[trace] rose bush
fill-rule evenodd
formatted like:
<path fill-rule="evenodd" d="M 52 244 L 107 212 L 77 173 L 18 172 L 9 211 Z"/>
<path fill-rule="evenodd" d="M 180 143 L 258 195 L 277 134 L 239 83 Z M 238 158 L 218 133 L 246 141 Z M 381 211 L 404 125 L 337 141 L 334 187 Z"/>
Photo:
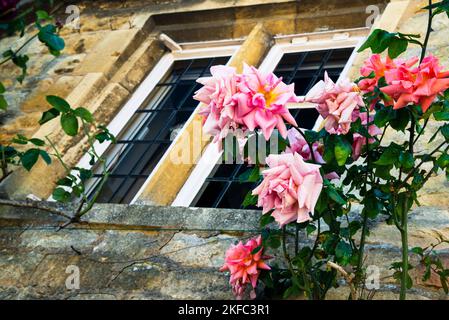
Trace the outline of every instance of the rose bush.
<path fill-rule="evenodd" d="M 434 253 L 435 247 L 449 240 L 440 238 L 437 243 L 424 248 L 408 248 L 408 214 L 413 204 L 419 205 L 417 193 L 432 175 L 444 172 L 449 177 L 449 95 L 449 71 L 444 71 L 437 58 L 431 55 L 426 56 L 426 49 L 431 30 L 430 26 L 422 43 L 417 35 L 391 33 L 376 28 L 358 51 L 369 49 L 374 53 L 365 62 L 360 71 L 361 77 L 354 82 L 345 80 L 335 83 L 326 75 L 306 95 L 304 101 L 314 104 L 324 120 L 319 131 L 300 130 L 286 107 L 286 103 L 301 101 L 294 94 L 294 87 L 283 84 L 274 74 L 262 75 L 253 67 L 246 66 L 242 75 L 229 71 L 232 79 L 213 86 L 206 86 L 197 93 L 207 105 L 206 110 L 212 110 L 218 105 L 217 111 L 206 111 L 206 127 L 211 113 L 215 112 L 215 124 L 223 115 L 232 120 L 236 127 L 249 131 L 261 130 L 267 140 L 276 128 L 288 141 L 280 154 L 271 154 L 266 157 L 267 169 L 260 171 L 259 184 L 245 200 L 245 205 L 252 204 L 262 208 L 261 223 L 262 242 L 259 246 L 271 250 L 283 249 L 284 268 L 273 262 L 270 269 L 264 263 L 263 272 L 259 273 L 249 249 L 240 243 L 227 251 L 225 270 L 230 270 L 233 292 L 241 299 L 251 273 L 253 290 L 258 277 L 265 285 L 265 297 L 275 297 L 302 294 L 311 299 L 324 299 L 329 288 L 338 286 L 337 280 L 340 272 L 351 289 L 350 299 L 365 299 L 373 296 L 365 287 L 365 245 L 369 232 L 369 222 L 381 215 L 387 223 L 395 225 L 401 236 L 402 252 L 400 261 L 391 261 L 393 276 L 400 284 L 400 298 L 404 299 L 413 282 L 408 272 L 410 267 L 409 254 L 417 254 L 427 269 L 422 281 L 427 281 L 434 272 L 447 294 L 449 272 Z M 430 152 L 416 152 L 414 146 L 422 138 L 430 119 L 441 122 L 439 128 L 426 143 L 431 143 L 438 138 L 441 142 Z M 422 56 L 405 60 L 397 57 L 410 45 L 419 45 L 422 49 Z M 429 25 L 436 14 L 448 11 L 444 1 L 425 8 L 429 11 Z M 403 133 L 403 142 L 383 141 L 387 129 Z M 358 217 L 349 217 L 352 203 L 359 203 L 363 208 Z M 302 232 L 314 238 L 309 244 L 300 243 L 298 235 Z M 221 140 L 229 131 L 216 131 L 215 140 Z M 222 100 L 232 111 L 224 111 Z M 259 172 L 257 167 L 251 171 L 250 177 Z M 389 54 L 383 58 L 380 54 L 387 50 Z M 251 264 L 251 272 L 244 271 Z"/>

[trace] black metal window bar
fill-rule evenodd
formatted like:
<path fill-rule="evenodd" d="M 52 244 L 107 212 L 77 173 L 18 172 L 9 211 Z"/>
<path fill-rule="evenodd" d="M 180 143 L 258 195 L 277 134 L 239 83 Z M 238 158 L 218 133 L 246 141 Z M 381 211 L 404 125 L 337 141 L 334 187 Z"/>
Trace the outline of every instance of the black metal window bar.
<path fill-rule="evenodd" d="M 165 153 L 179 131 L 195 109 L 199 102 L 192 99 L 194 92 L 202 86 L 195 81 L 200 77 L 210 76 L 210 67 L 219 64 L 226 64 L 230 57 L 217 57 L 175 61 L 172 67 L 142 105 L 128 121 L 126 126 L 117 138 L 117 144 L 110 146 L 105 154 L 107 159 L 110 176 L 100 193 L 97 201 L 104 203 L 130 203 Z M 94 167 L 93 186 L 90 193 L 94 193 L 102 175 L 99 168 Z"/>
<path fill-rule="evenodd" d="M 308 52 L 284 54 L 281 60 L 273 72 L 278 76 L 282 76 L 284 82 L 288 84 L 295 83 L 295 93 L 300 96 L 304 95 L 320 80 L 324 77 L 324 72 L 327 71 L 330 77 L 335 81 L 338 79 L 354 49 L 352 48 L 325 50 Z M 239 176 L 247 170 L 247 165 L 243 164 L 225 164 L 221 163 L 216 165 L 213 171 L 206 180 L 191 206 L 221 208 L 239 209 L 247 193 L 257 186 L 253 183 L 240 183 Z M 301 110 L 293 110 L 292 114 L 297 121 L 299 127 L 308 129 L 312 129 L 318 117 L 318 112 L 314 109 L 305 109 Z"/>

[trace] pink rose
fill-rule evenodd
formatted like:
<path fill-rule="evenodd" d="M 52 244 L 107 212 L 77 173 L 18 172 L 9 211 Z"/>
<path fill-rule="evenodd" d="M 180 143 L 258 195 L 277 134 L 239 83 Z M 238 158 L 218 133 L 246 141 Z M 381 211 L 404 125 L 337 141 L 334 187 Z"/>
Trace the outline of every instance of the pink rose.
<path fill-rule="evenodd" d="M 309 145 L 304 138 L 298 131 L 295 127 L 288 130 L 287 135 L 290 146 L 291 147 L 287 147 L 286 152 L 291 153 L 298 153 L 304 160 L 308 161 L 313 160 Z M 314 157 L 317 163 L 321 164 L 326 163 L 322 157 L 323 149 L 323 145 L 317 142 L 312 145 Z"/>
<path fill-rule="evenodd" d="M 220 65 L 211 67 L 211 77 L 198 78 L 197 81 L 204 86 L 196 92 L 193 98 L 201 102 L 205 105 L 199 113 L 203 118 L 204 122 L 203 127 L 204 132 L 214 136 L 214 142 L 218 141 L 224 138 L 238 126 L 235 122 L 235 102 L 233 97 L 237 90 L 237 86 L 240 78 L 236 73 L 235 68 Z"/>
<path fill-rule="evenodd" d="M 360 156 L 362 152 L 362 148 L 366 145 L 366 137 L 363 136 L 356 132 L 353 136 L 353 141 L 352 150 L 353 148 L 352 156 L 354 160 L 357 160 Z M 372 136 L 381 135 L 382 131 L 375 125 L 371 124 L 368 129 L 368 133 Z M 367 114 L 364 112 L 360 114 L 360 117 L 362 121 L 362 125 L 366 126 L 367 122 Z M 369 138 L 367 143 L 371 144 L 375 142 L 375 138 Z M 374 116 L 370 116 L 370 123 L 374 120 Z"/>
<path fill-rule="evenodd" d="M 296 126 L 298 125 L 286 106 L 287 102 L 297 102 L 299 101 L 294 92 L 294 84 L 288 85 L 282 82 L 282 78 L 277 78 L 273 73 L 267 74 L 262 74 L 255 68 L 245 64 L 241 80 L 238 85 L 239 91 L 234 97 L 237 104 L 236 115 L 236 121 L 244 125 L 251 131 L 257 128 L 261 128 L 266 140 L 270 138 L 271 134 L 276 127 L 285 139 L 287 131 L 284 121 Z"/>
<path fill-rule="evenodd" d="M 349 131 L 351 123 L 357 119 L 360 106 L 363 106 L 363 100 L 356 86 L 348 81 L 343 82 L 340 84 L 336 84 L 331 80 L 326 71 L 324 80 L 317 83 L 306 95 L 305 101 L 317 104 L 317 109 L 324 119 L 324 126 L 327 132 L 331 134 L 347 134 Z"/>
<path fill-rule="evenodd" d="M 449 88 L 449 72 L 441 72 L 441 67 L 437 58 L 431 55 L 424 58 L 421 64 L 416 68 L 412 68 L 407 64 L 400 64 L 397 68 L 389 70 L 385 73 L 385 79 L 388 85 L 380 90 L 394 99 L 394 109 L 399 109 L 404 107 L 410 103 L 420 105 L 423 112 L 426 112 L 435 99 L 437 95 Z M 418 58 L 411 60 L 416 63 Z"/>
<path fill-rule="evenodd" d="M 246 288 L 247 284 L 251 284 L 253 289 L 251 291 L 251 298 L 255 299 L 255 290 L 261 270 L 270 270 L 271 268 L 264 261 L 272 257 L 262 255 L 263 253 L 262 240 L 260 235 L 258 237 L 250 239 L 245 245 L 241 241 L 236 245 L 232 245 L 226 252 L 224 265 L 219 271 L 228 271 L 231 273 L 230 282 L 234 294 L 239 300 L 242 299 Z M 256 253 L 252 253 L 256 248 L 260 248 Z"/>
<path fill-rule="evenodd" d="M 263 172 L 264 179 L 260 185 L 253 190 L 252 195 L 258 195 L 258 206 L 263 208 L 263 215 L 272 210 L 272 215 L 278 223 L 282 226 L 296 220 L 299 223 L 307 221 L 311 219 L 309 213 L 313 213 L 317 201 L 323 186 L 323 180 L 320 173 L 320 165 L 306 163 L 298 153 L 284 153 L 279 155 L 269 155 L 266 160 L 269 168 Z"/>

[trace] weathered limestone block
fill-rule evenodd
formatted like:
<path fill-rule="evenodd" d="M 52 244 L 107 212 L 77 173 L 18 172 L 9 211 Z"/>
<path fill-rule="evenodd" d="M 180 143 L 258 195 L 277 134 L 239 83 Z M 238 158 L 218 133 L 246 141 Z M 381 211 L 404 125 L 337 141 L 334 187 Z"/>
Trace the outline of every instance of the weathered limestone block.
<path fill-rule="evenodd" d="M 107 78 L 111 78 L 112 76 L 140 45 L 142 38 L 142 33 L 136 29 L 131 29 L 129 30 L 118 30 L 112 31 L 106 35 L 104 39 L 96 45 L 90 53 L 86 57 L 82 65 L 81 65 L 74 70 L 74 74 L 79 75 L 84 75 L 88 73 L 95 73 L 99 72 L 104 74 Z"/>
<path fill-rule="evenodd" d="M 58 225 L 64 223 L 63 219 L 36 210 L 0 207 L 0 267 L 3 271 L 0 275 L 0 297 L 6 299 L 34 299 L 38 298 L 63 299 L 105 298 L 110 299 L 232 299 L 227 275 L 218 271 L 223 262 L 225 251 L 231 243 L 255 235 L 260 215 L 259 211 L 115 205 L 111 204 L 98 204 L 84 219 L 90 223 L 73 225 L 56 232 Z M 366 248 L 366 265 L 378 266 L 380 273 L 380 289 L 376 291 L 374 299 L 398 299 L 398 287 L 391 276 L 390 263 L 401 259 L 397 230 L 379 221 L 370 221 L 370 234 Z M 434 241 L 432 232 L 447 235 L 449 223 L 449 211 L 433 208 L 418 208 L 410 216 L 410 246 L 421 245 L 426 246 Z M 416 255 L 411 255 L 411 263 L 415 268 L 410 272 L 416 286 L 409 293 L 409 299 L 447 299 L 437 278 L 433 276 L 429 281 L 422 282 L 423 268 Z M 70 265 L 76 265 L 80 271 L 80 290 L 69 290 L 65 287 L 66 269 Z M 330 290 L 328 299 L 347 299 L 349 292 L 342 278 L 340 288 Z M 438 252 L 445 265 L 449 263 L 448 249 L 443 246 Z M 74 207 L 66 205 L 58 207 L 69 213 Z"/>
<path fill-rule="evenodd" d="M 164 46 L 154 39 L 150 39 L 145 41 L 121 67 L 113 77 L 111 81 L 118 83 L 131 92 L 135 89 L 154 66 L 163 54 Z"/>

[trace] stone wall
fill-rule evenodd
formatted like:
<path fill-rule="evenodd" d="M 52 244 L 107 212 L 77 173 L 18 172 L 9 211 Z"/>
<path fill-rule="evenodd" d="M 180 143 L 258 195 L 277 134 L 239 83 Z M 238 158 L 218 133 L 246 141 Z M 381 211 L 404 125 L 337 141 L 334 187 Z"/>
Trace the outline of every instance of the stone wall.
<path fill-rule="evenodd" d="M 44 96 L 53 94 L 63 97 L 74 106 L 87 107 L 101 124 L 106 124 L 110 121 L 166 50 L 156 38 L 160 32 L 164 32 L 179 42 L 246 38 L 258 23 L 262 23 L 266 32 L 272 36 L 276 35 L 363 27 L 367 16 L 365 9 L 368 4 L 376 4 L 382 10 L 387 0 L 341 0 L 321 1 L 251 0 L 237 1 L 200 0 L 144 1 L 127 0 L 123 1 L 95 1 L 95 5 L 90 1 L 75 1 L 81 10 L 79 29 L 65 28 L 61 33 L 67 45 L 61 56 L 54 59 L 36 39 L 26 46 L 23 52 L 30 56 L 29 74 L 22 85 L 13 79 L 19 74 L 17 68 L 10 63 L 0 66 L 0 79 L 7 88 L 6 98 L 10 105 L 7 112 L 0 112 L 0 143 L 7 141 L 18 133 L 31 137 L 43 138 L 47 135 L 53 140 L 68 165 L 75 166 L 88 148 L 87 139 L 81 134 L 70 138 L 64 135 L 57 120 L 51 121 L 40 128 L 37 122 L 43 112 L 49 108 Z M 30 173 L 17 169 L 9 178 L 5 188 L 11 198 L 23 198 L 32 192 L 42 199 L 50 196 L 57 180 L 65 175 L 65 170 L 55 161 L 46 172 L 46 165 L 41 161 Z M 15 37 L 0 40 L 0 51 L 19 47 L 33 32 L 30 28 L 23 39 L 17 43 Z M 62 8 L 55 15 L 65 21 L 67 16 Z M 40 185 L 39 189 L 32 190 L 34 185 Z"/>
<path fill-rule="evenodd" d="M 36 210 L 0 207 L 0 294 L 0 299 L 214 299 L 232 299 L 227 275 L 218 271 L 224 260 L 224 253 L 231 243 L 258 234 L 259 211 L 140 206 L 111 205 L 98 205 L 84 218 L 85 222 L 59 230 L 59 226 L 65 223 L 65 219 Z M 381 287 L 374 299 L 397 299 L 398 289 L 391 276 L 390 262 L 400 260 L 400 236 L 394 227 L 372 222 L 372 230 L 367 245 L 367 264 L 380 267 Z M 415 209 L 410 216 L 410 246 L 426 245 L 434 241 L 437 234 L 449 238 L 449 211 L 432 207 Z M 424 269 L 413 256 L 411 262 L 416 267 L 411 274 L 416 285 L 409 295 L 409 299 L 447 299 L 437 278 L 432 277 L 426 284 L 420 280 Z M 78 266 L 80 273 L 80 290 L 67 290 L 65 283 L 69 274 L 65 271 L 70 265 Z M 347 299 L 347 290 L 342 279 L 340 288 L 330 290 L 329 299 Z M 442 246 L 439 252 L 445 264 L 449 264 L 449 247 Z M 305 243 L 314 239 L 312 234 L 308 240 L 304 235 L 301 241 Z M 68 214 L 72 207 L 62 207 Z"/>

